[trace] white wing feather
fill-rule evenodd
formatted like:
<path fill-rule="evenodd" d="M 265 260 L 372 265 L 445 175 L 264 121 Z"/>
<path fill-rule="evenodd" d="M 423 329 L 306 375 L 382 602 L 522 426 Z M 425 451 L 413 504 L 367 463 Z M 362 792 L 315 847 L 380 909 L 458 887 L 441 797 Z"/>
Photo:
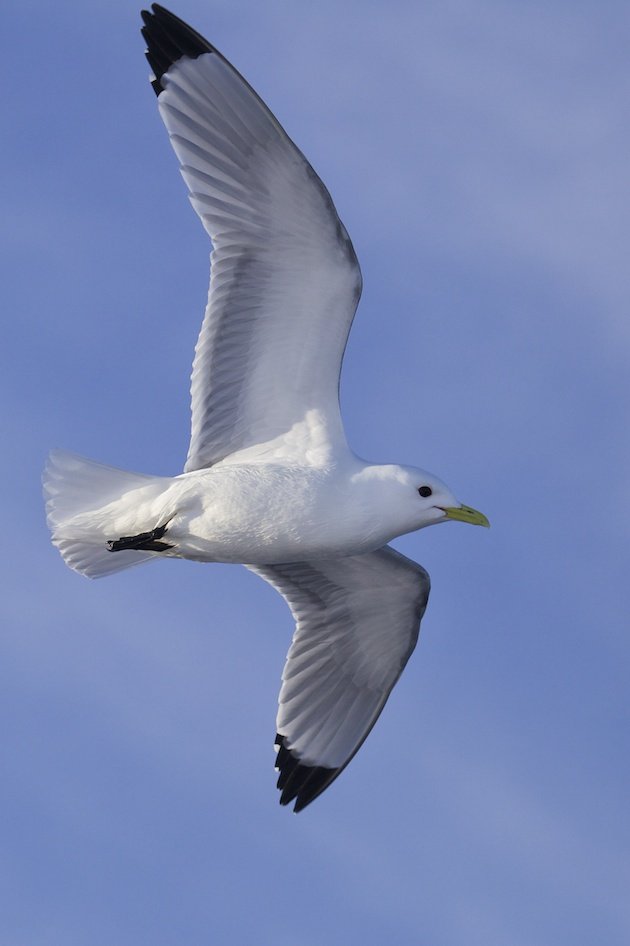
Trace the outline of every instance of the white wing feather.
<path fill-rule="evenodd" d="M 208 466 L 238 451 L 254 447 L 261 453 L 308 456 L 309 447 L 345 442 L 338 404 L 339 374 L 347 337 L 361 291 L 361 276 L 354 250 L 326 188 L 258 96 L 223 57 L 215 51 L 193 58 L 182 57 L 164 74 L 158 104 L 190 192 L 192 203 L 214 244 L 208 305 L 197 345 L 192 376 L 192 433 L 186 471 Z"/>
<path fill-rule="evenodd" d="M 293 777 L 278 786 L 287 790 L 282 800 L 286 803 L 297 796 L 299 809 L 327 787 L 356 753 L 377 719 L 416 644 L 420 622 L 428 600 L 430 584 L 426 570 L 387 546 L 372 553 L 329 560 L 253 568 L 285 597 L 296 620 L 296 629 L 284 669 L 277 721 L 281 756 L 287 761 L 290 754 Z M 326 770 L 320 777 L 312 778 L 318 770 Z M 302 771 L 295 774 L 295 762 Z"/>

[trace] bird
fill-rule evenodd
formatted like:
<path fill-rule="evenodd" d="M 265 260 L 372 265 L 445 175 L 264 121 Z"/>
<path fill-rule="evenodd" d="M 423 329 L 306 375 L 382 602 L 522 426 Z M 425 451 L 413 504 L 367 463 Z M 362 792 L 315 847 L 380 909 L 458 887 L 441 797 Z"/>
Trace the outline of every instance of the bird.
<path fill-rule="evenodd" d="M 459 502 L 441 480 L 420 468 L 361 460 L 348 445 L 340 412 L 339 380 L 344 350 L 362 289 L 362 275 L 352 242 L 322 181 L 256 92 L 216 48 L 177 16 L 155 2 L 141 14 L 152 86 L 192 204 L 211 240 L 211 274 L 207 306 L 196 346 L 191 379 L 191 440 L 183 473 L 170 477 L 127 472 L 58 449 L 50 452 L 43 478 L 48 523 L 54 544 L 69 567 L 91 579 L 164 557 L 243 564 L 285 597 L 296 624 L 281 679 L 275 743 L 280 803 L 301 811 L 330 786 L 355 755 L 373 727 L 415 647 L 431 584 L 426 570 L 388 545 L 395 537 L 451 520 L 488 527 L 485 515 Z"/>

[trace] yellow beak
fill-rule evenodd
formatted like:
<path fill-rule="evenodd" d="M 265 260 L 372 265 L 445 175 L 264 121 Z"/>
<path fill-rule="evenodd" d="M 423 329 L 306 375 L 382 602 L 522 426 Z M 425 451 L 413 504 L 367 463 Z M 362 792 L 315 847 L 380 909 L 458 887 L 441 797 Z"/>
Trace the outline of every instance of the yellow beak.
<path fill-rule="evenodd" d="M 442 507 L 446 515 L 446 518 L 484 527 L 490 527 L 489 521 L 484 514 L 468 506 L 462 505 L 458 507 Z"/>

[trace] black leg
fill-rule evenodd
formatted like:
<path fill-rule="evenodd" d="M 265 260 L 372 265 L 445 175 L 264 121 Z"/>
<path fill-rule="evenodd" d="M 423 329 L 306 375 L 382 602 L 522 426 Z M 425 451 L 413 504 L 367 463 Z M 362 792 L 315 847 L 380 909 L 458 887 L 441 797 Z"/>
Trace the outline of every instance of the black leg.
<path fill-rule="evenodd" d="M 114 552 L 129 549 L 154 551 L 161 552 L 174 547 L 174 546 L 166 542 L 160 541 L 164 535 L 167 529 L 167 524 L 156 528 L 148 532 L 141 533 L 134 536 L 124 536 L 116 540 L 108 540 L 108 545 L 109 551 Z"/>

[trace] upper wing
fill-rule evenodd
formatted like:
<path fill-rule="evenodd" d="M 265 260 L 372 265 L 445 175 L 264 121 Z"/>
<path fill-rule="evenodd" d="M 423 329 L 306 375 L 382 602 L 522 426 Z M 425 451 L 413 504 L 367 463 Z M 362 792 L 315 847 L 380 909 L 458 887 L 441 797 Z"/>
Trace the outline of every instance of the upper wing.
<path fill-rule="evenodd" d="M 282 805 L 296 799 L 295 811 L 301 810 L 330 785 L 359 749 L 377 719 L 416 644 L 420 622 L 428 600 L 430 584 L 426 570 L 387 546 L 372 553 L 324 561 L 307 562 L 251 568 L 284 595 L 296 620 L 296 629 L 284 669 L 277 721 L 277 764 Z"/>
<path fill-rule="evenodd" d="M 209 301 L 196 349 L 192 377 L 192 433 L 186 471 L 208 466 L 243 448 L 277 442 L 266 448 L 286 455 L 293 449 L 303 458 L 314 445 L 335 443 L 344 438 L 339 411 L 338 386 L 342 356 L 361 291 L 361 275 L 352 244 L 324 185 L 259 97 L 223 56 L 189 26 L 155 3 L 151 13 L 143 11 L 144 30 L 160 110 L 190 192 L 190 199 L 213 243 Z"/>

